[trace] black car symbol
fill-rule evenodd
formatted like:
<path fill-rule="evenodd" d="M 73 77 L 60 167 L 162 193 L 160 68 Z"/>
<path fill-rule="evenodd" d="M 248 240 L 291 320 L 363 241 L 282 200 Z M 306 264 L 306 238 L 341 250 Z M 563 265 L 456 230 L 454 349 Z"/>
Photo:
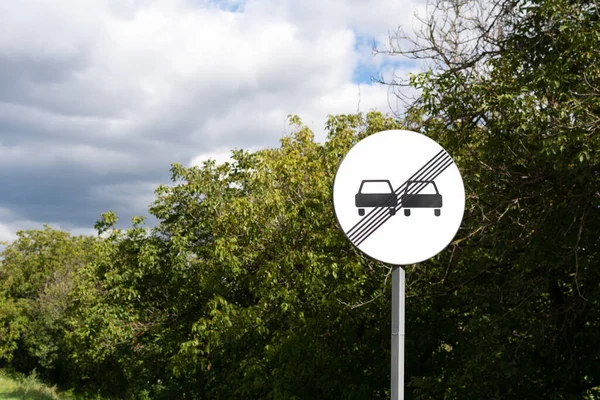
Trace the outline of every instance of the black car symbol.
<path fill-rule="evenodd" d="M 408 181 L 404 192 L 401 196 L 401 200 L 405 216 L 410 216 L 410 208 L 435 208 L 434 212 L 435 216 L 440 216 L 441 212 L 440 208 L 442 207 L 442 194 L 441 196 L 434 181 L 425 180 L 414 181 Z M 434 194 L 422 194 L 418 193 L 414 194 L 408 194 L 409 190 L 421 190 L 429 185 L 432 185 L 435 192 Z"/>
<path fill-rule="evenodd" d="M 369 207 L 388 207 L 391 215 L 395 215 L 398 202 L 398 200 L 389 180 L 362 180 L 358 193 L 355 196 L 355 204 L 358 209 L 359 216 L 364 216 L 365 212 L 364 208 Z M 371 193 L 369 189 L 373 189 L 377 188 L 380 192 Z"/>

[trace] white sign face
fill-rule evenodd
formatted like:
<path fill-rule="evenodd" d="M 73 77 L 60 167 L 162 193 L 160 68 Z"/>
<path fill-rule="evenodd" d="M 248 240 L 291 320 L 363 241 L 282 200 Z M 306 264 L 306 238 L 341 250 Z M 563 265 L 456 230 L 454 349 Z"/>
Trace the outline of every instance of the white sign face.
<path fill-rule="evenodd" d="M 333 203 L 337 219 L 346 236 L 359 250 L 379 261 L 395 265 L 409 265 L 427 260 L 442 251 L 454 238 L 462 221 L 465 204 L 464 186 L 459 170 L 450 156 L 438 143 L 419 133 L 403 130 L 391 130 L 377 133 L 363 139 L 350 150 L 339 166 L 333 183 Z"/>

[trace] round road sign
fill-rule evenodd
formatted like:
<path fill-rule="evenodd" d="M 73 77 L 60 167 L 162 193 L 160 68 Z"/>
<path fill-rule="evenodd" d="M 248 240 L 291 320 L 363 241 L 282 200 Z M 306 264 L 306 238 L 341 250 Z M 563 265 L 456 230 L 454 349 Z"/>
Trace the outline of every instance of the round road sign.
<path fill-rule="evenodd" d="M 405 130 L 390 130 L 377 133 L 367 137 L 355 145 L 344 158 L 338 168 L 333 185 L 333 204 L 339 224 L 350 241 L 360 250 L 376 260 L 395 265 L 408 265 L 424 261 L 434 256 L 446 248 L 456 234 L 463 217 L 465 202 L 464 186 L 459 170 L 449 154 L 435 141 L 421 134 Z"/>

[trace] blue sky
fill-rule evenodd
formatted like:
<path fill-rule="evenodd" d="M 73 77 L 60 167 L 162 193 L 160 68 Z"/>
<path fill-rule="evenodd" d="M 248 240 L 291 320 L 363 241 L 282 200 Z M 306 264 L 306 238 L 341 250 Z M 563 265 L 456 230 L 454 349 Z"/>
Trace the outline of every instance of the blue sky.
<path fill-rule="evenodd" d="M 103 211 L 114 210 L 126 226 L 133 215 L 146 215 L 156 186 L 169 182 L 169 167 L 174 161 L 191 166 L 211 157 L 223 162 L 232 148 L 255 149 L 278 145 L 288 114 L 297 114 L 311 127 L 319 140 L 325 140 L 324 123 L 328 114 L 355 113 L 360 96 L 360 111 L 389 111 L 387 88 L 371 82 L 371 76 L 394 69 L 401 75 L 420 68 L 407 60 L 371 56 L 372 40 L 382 41 L 401 24 L 410 28 L 414 11 L 423 12 L 423 1 L 359 0 L 279 0 L 220 1 L 208 0 L 61 0 L 50 2 L 23 0 L 16 2 L 0 2 L 0 176 L 0 240 L 13 240 L 18 229 L 41 228 L 44 223 L 75 233 L 94 234 L 93 225 Z"/>

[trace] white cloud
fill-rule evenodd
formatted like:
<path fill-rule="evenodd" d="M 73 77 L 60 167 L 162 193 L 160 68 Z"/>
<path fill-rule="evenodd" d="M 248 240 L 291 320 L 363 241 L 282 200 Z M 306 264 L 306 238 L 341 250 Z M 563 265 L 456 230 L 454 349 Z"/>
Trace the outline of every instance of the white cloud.
<path fill-rule="evenodd" d="M 97 231 L 92 227 L 79 227 L 59 222 L 46 222 L 42 223 L 25 219 L 15 219 L 9 222 L 8 222 L 0 218 L 0 242 L 6 242 L 10 243 L 18 238 L 17 232 L 23 230 L 34 230 L 43 229 L 43 225 L 46 224 L 54 229 L 68 231 L 74 236 L 84 235 L 93 236 L 97 235 Z M 0 251 L 3 249 L 0 245 Z"/>
<path fill-rule="evenodd" d="M 209 160 L 214 160 L 217 165 L 220 165 L 232 161 L 231 156 L 231 151 L 222 149 L 214 152 L 205 153 L 198 155 L 193 158 L 189 164 L 189 166 L 197 166 L 202 167 L 205 162 Z"/>
<path fill-rule="evenodd" d="M 145 214 L 157 183 L 168 179 L 168 166 L 173 162 L 197 164 L 210 157 L 226 161 L 232 148 L 254 149 L 276 145 L 287 129 L 286 116 L 295 113 L 314 130 L 318 140 L 325 140 L 324 125 L 327 115 L 376 109 L 388 112 L 388 88 L 352 82 L 358 65 L 384 69 L 383 57 L 372 58 L 370 44 L 363 38 L 383 39 L 400 24 L 409 30 L 414 10 L 423 10 L 423 2 L 411 0 L 342 0 L 224 1 L 202 0 L 24 0 L 0 4 L 0 167 L 12 173 L 0 178 L 0 184 L 16 188 L 8 195 L 0 197 L 0 207 L 19 210 L 21 227 L 40 216 L 60 223 L 62 216 L 75 214 L 71 207 L 92 208 L 95 216 L 99 202 L 125 216 Z M 53 185 L 29 189 L 27 197 L 14 192 L 23 186 L 16 181 L 44 182 L 50 180 L 77 191 L 77 201 L 64 202 L 43 192 Z M 47 213 L 28 214 L 26 204 L 32 198 L 39 212 L 41 198 L 47 198 Z M 0 237 L 18 227 L 0 220 Z M 401 74 L 411 69 L 412 64 L 399 65 Z M 77 174 L 77 182 L 67 186 L 70 174 Z"/>
<path fill-rule="evenodd" d="M 0 223 L 0 242 L 9 242 L 9 243 L 13 241 L 17 238 L 16 231 L 17 230 L 22 228 L 15 229 L 16 227 L 11 226 Z"/>

